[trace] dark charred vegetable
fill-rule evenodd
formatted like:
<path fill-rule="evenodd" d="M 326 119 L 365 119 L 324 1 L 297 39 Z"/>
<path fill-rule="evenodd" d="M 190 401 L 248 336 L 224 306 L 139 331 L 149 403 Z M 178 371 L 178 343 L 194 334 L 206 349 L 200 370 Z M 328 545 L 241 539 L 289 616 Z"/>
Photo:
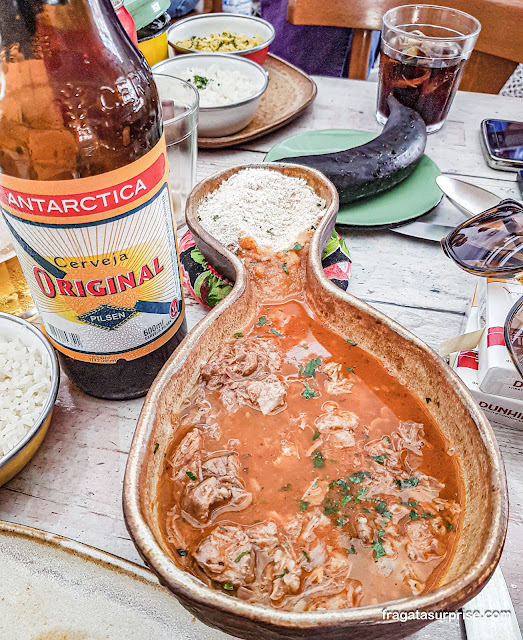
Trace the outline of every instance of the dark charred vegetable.
<path fill-rule="evenodd" d="M 340 203 L 349 203 L 361 198 L 377 194 L 390 188 L 402 181 L 413 172 L 424 152 L 427 136 L 425 124 L 417 112 L 401 104 L 391 95 L 388 99 L 390 115 L 380 135 L 366 144 L 343 151 L 333 153 L 284 158 L 279 161 L 308 166 L 318 170 L 333 182 L 339 193 Z"/>

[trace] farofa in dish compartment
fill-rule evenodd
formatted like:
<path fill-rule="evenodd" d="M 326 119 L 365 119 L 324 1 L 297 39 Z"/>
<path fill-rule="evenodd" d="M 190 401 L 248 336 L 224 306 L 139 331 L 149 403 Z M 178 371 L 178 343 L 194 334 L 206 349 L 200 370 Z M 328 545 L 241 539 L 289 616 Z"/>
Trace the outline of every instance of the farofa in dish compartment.
<path fill-rule="evenodd" d="M 214 33 L 207 36 L 200 37 L 196 36 L 175 42 L 177 46 L 184 49 L 211 52 L 229 52 L 245 50 L 262 44 L 263 38 L 259 35 L 252 37 L 230 31 L 224 31 L 221 33 Z"/>

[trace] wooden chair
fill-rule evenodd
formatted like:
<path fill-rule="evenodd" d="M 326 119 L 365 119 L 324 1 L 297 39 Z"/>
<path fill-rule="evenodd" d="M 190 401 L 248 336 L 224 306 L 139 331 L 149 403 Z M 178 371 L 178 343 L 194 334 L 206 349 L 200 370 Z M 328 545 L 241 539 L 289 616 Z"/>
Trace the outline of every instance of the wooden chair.
<path fill-rule="evenodd" d="M 480 21 L 482 29 L 473 52 L 467 64 L 460 86 L 461 90 L 489 93 L 498 93 L 519 63 L 523 62 L 523 0 L 450 0 L 442 4 L 470 13 Z M 354 29 L 348 78 L 365 79 L 368 67 L 371 42 L 371 30 L 381 30 L 382 15 L 389 9 L 410 2 L 398 0 L 288 0 L 288 20 L 291 24 L 348 27 Z M 429 1 L 415 0 L 420 4 L 441 4 Z"/>

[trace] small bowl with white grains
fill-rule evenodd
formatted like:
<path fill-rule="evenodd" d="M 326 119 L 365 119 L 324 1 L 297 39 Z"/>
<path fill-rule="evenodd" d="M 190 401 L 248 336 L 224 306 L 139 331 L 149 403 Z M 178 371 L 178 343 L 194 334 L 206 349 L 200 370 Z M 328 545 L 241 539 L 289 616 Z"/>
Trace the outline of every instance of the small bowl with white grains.
<path fill-rule="evenodd" d="M 41 444 L 48 430 L 59 387 L 59 365 L 54 351 L 50 343 L 40 330 L 28 322 L 10 314 L 0 312 L 0 487 L 20 471 L 31 459 Z"/>
<path fill-rule="evenodd" d="M 171 76 L 183 79 L 193 85 L 198 92 L 200 101 L 198 131 L 198 137 L 222 137 L 234 134 L 246 127 L 255 115 L 262 97 L 267 88 L 269 80 L 268 74 L 260 65 L 245 58 L 222 54 L 208 54 L 200 53 L 180 56 L 162 61 L 153 67 L 154 78 L 157 85 L 163 108 L 169 103 L 168 84 L 163 78 Z"/>

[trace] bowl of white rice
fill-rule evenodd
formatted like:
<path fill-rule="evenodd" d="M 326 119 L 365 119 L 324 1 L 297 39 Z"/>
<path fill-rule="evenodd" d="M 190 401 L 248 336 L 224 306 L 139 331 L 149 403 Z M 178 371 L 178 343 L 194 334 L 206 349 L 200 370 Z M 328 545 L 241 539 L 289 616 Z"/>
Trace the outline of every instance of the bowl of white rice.
<path fill-rule="evenodd" d="M 256 114 L 261 98 L 267 88 L 269 79 L 267 72 L 258 64 L 248 59 L 224 54 L 211 54 L 199 53 L 180 56 L 162 61 L 153 67 L 153 72 L 164 110 L 169 108 L 169 84 L 165 77 L 173 76 L 187 81 L 197 89 L 200 103 L 198 129 L 198 137 L 221 137 L 231 135 L 246 127 Z"/>
<path fill-rule="evenodd" d="M 0 312 L 0 486 L 7 482 L 28 463 L 42 442 L 49 426 L 58 391 L 59 381 L 59 368 L 57 358 L 51 345 L 42 332 L 28 322 L 10 314 Z"/>

